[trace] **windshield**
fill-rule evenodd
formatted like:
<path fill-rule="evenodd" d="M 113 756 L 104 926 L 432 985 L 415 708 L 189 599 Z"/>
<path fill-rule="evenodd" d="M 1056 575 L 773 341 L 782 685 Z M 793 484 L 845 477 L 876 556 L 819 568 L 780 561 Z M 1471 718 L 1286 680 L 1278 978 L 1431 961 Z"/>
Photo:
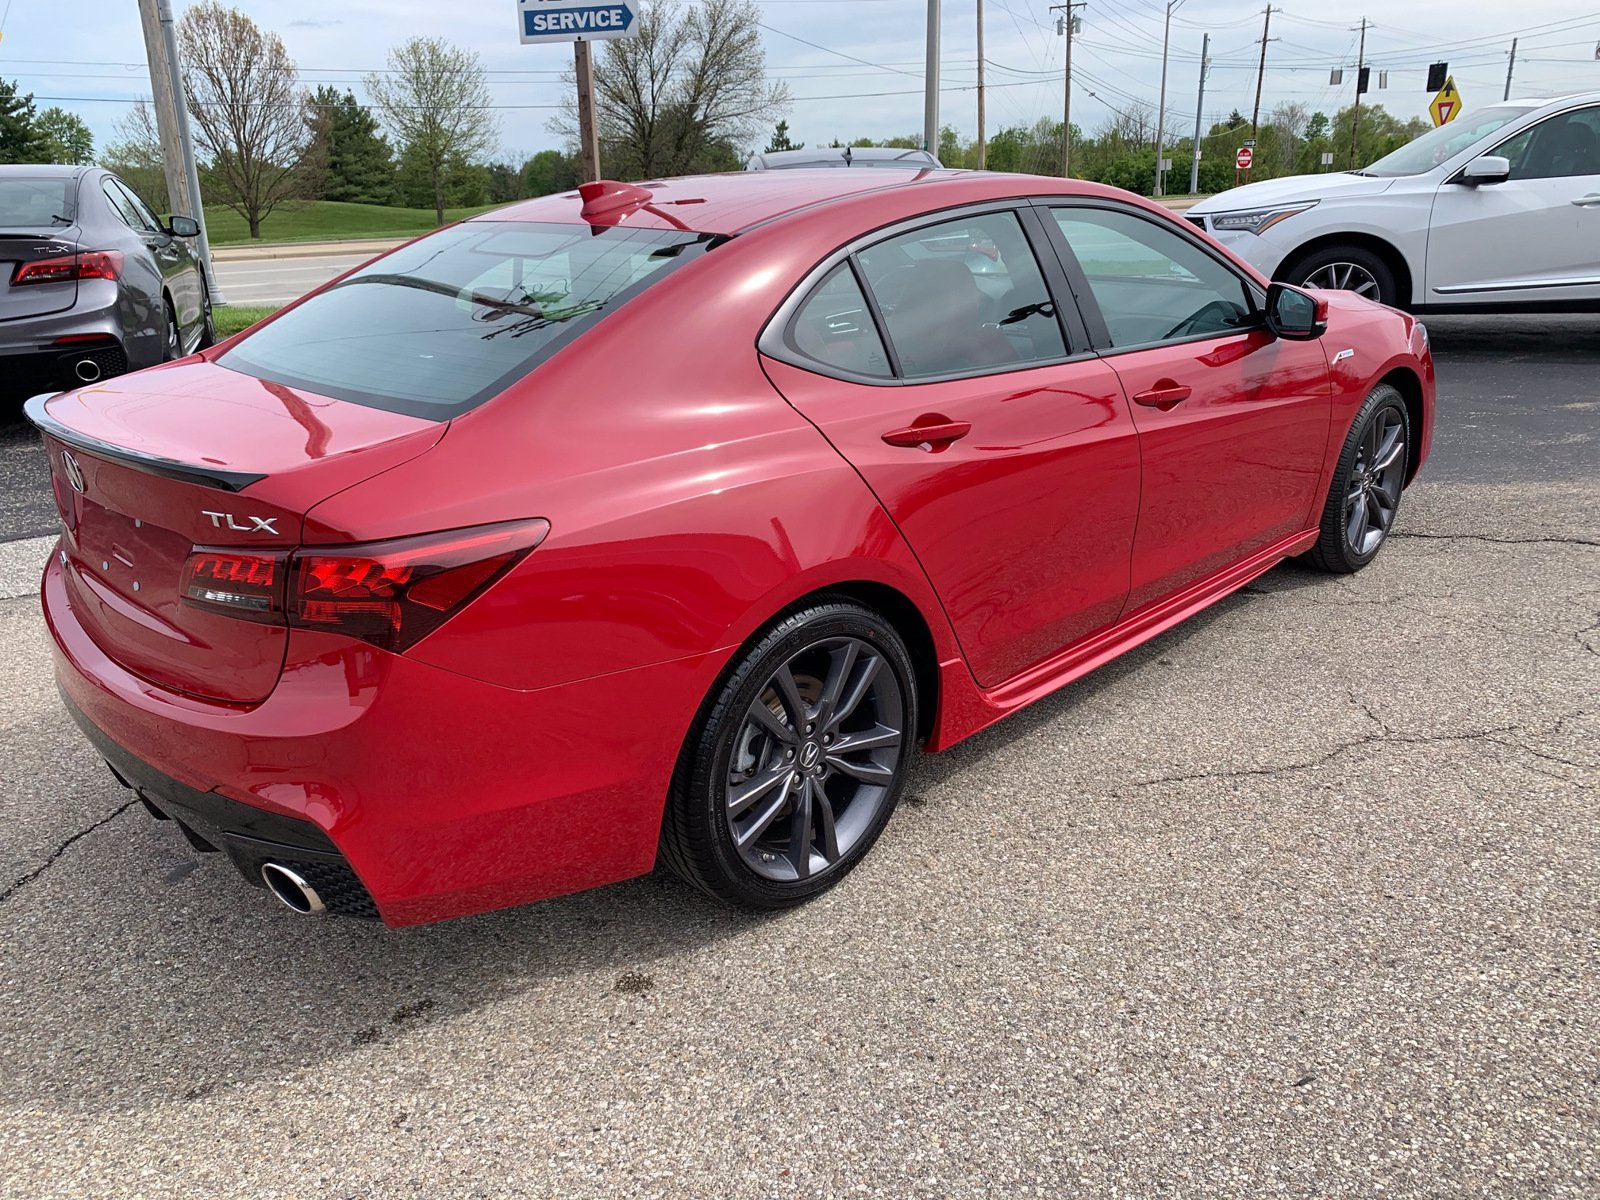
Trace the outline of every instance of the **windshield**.
<path fill-rule="evenodd" d="M 1400 149 L 1374 162 L 1361 173 L 1385 177 L 1418 175 L 1427 172 L 1532 110 L 1522 106 L 1498 106 L 1468 112 L 1455 121 L 1428 132 Z"/>
<path fill-rule="evenodd" d="M 20 177 L 0 178 L 0 227 L 43 229 L 71 224 L 73 180 L 69 179 L 48 179 Z"/>
<path fill-rule="evenodd" d="M 218 359 L 220 365 L 258 378 L 381 409 L 442 420 L 464 412 L 496 394 L 712 241 L 706 234 L 582 225 L 471 221 L 443 231 L 382 258 L 254 332 Z"/>

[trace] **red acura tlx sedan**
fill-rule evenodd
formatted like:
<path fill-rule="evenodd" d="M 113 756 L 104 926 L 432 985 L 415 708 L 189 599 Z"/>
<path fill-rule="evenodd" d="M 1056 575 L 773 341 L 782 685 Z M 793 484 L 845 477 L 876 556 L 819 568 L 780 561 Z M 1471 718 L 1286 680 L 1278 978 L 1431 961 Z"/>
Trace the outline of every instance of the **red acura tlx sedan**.
<path fill-rule="evenodd" d="M 1360 570 L 1380 549 L 1432 437 L 1435 379 L 1425 328 L 1410 316 L 1348 294 L 1271 285 L 1192 226 L 1124 192 L 1088 184 L 990 173 L 805 171 L 589 185 L 444 228 L 349 273 L 235 339 L 170 364 L 28 403 L 48 450 L 63 532 L 41 584 L 66 705 L 121 781 L 202 849 L 217 849 L 297 911 L 373 915 L 396 927 L 531 901 L 645 873 L 659 860 L 714 897 L 753 908 L 791 905 L 837 882 L 872 847 L 893 812 L 914 747 L 945 748 L 1195 613 L 1291 555 L 1336 573 Z"/>

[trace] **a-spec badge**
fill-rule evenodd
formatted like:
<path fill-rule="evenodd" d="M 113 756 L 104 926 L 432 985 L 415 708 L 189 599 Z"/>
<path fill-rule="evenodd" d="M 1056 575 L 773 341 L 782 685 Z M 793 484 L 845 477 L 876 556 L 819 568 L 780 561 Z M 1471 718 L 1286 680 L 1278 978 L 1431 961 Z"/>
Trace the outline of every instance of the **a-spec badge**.
<path fill-rule="evenodd" d="M 81 467 L 75 456 L 69 451 L 63 450 L 60 457 L 63 470 L 67 480 L 74 491 L 80 494 L 85 493 L 85 481 Z"/>

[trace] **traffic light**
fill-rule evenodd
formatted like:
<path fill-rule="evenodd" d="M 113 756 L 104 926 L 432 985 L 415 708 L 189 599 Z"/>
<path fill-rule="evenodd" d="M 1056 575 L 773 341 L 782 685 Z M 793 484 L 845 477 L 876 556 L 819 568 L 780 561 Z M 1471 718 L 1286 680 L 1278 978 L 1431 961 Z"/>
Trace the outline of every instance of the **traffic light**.
<path fill-rule="evenodd" d="M 1437 62 L 1430 65 L 1427 80 L 1427 90 L 1431 92 L 1437 92 L 1444 87 L 1448 74 L 1448 62 Z"/>
<path fill-rule="evenodd" d="M 1366 93 L 1369 89 L 1371 71 L 1371 67 L 1361 67 L 1359 74 L 1357 88 L 1358 95 Z"/>

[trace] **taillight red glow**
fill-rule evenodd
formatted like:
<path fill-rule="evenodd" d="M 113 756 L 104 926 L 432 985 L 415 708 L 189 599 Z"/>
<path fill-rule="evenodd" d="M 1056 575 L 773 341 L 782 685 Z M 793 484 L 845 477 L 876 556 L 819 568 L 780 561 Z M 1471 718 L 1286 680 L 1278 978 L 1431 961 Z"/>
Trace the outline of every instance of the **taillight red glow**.
<path fill-rule="evenodd" d="M 333 547 L 305 547 L 291 554 L 258 554 L 198 547 L 184 568 L 183 599 L 239 617 L 339 633 L 399 652 L 436 629 L 542 541 L 550 529 L 547 521 L 529 519 L 378 543 Z"/>
<path fill-rule="evenodd" d="M 114 280 L 121 276 L 125 256 L 118 250 L 99 251 L 84 251 L 76 254 L 36 260 L 18 264 L 11 281 L 13 286 L 100 278 Z"/>

